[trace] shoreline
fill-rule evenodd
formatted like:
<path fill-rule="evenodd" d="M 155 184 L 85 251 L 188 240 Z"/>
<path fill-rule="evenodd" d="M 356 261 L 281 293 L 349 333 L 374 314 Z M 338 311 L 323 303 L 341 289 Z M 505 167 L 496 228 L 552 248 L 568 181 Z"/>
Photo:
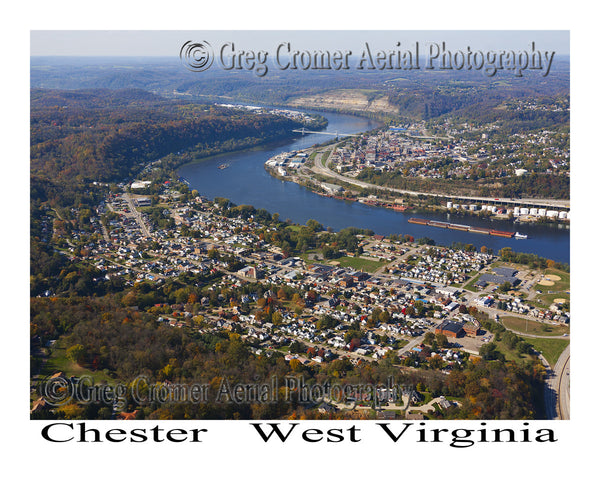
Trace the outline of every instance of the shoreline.
<path fill-rule="evenodd" d="M 445 207 L 441 205 L 404 205 L 404 199 L 365 199 L 365 197 L 359 196 L 361 192 L 353 192 L 354 196 L 348 197 L 340 195 L 336 195 L 324 192 L 322 188 L 315 184 L 324 183 L 310 176 L 306 176 L 312 183 L 299 181 L 300 179 L 298 175 L 287 175 L 283 176 L 276 173 L 276 168 L 264 164 L 264 168 L 272 177 L 282 181 L 295 183 L 320 196 L 342 200 L 348 202 L 358 202 L 374 207 L 388 209 L 405 213 L 417 214 L 422 212 L 433 213 L 442 213 L 463 218 L 474 218 L 481 220 L 492 222 L 496 221 L 511 221 L 515 225 L 522 224 L 543 226 L 560 228 L 559 225 L 570 229 L 570 220 L 546 219 L 543 220 L 539 217 L 535 217 L 528 215 L 513 217 L 507 214 L 483 214 L 467 210 L 449 210 Z M 334 182 L 337 178 L 332 178 L 332 183 L 339 184 Z M 351 184 L 345 184 L 350 188 L 354 185 Z M 396 200 L 401 200 L 401 203 L 397 203 Z M 344 188 L 346 185 L 339 185 Z"/>

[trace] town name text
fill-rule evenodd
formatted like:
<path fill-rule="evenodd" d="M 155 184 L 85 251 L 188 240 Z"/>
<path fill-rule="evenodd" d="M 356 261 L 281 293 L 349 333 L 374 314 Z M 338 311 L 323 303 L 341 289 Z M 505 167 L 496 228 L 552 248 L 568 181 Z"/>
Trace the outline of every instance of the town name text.
<path fill-rule="evenodd" d="M 457 428 L 451 429 L 430 427 L 426 422 L 388 422 L 375 424 L 380 434 L 376 438 L 395 443 L 443 443 L 455 448 L 468 448 L 480 443 L 553 443 L 558 441 L 554 430 L 546 428 L 534 429 L 527 421 L 517 428 L 491 428 L 483 421 L 475 428 Z M 161 442 L 179 443 L 183 442 L 200 443 L 207 440 L 208 428 L 179 428 L 167 429 L 157 425 L 149 428 L 120 428 L 100 429 L 86 426 L 86 422 L 55 422 L 44 426 L 41 430 L 41 435 L 44 440 L 54 443 L 76 442 L 81 443 L 113 443 L 126 442 L 130 443 Z M 318 428 L 301 426 L 301 422 L 252 422 L 248 424 L 257 435 L 257 439 L 265 443 L 292 443 L 300 441 L 312 444 L 335 443 L 345 442 L 356 443 L 363 441 L 364 430 L 356 425 L 339 428 Z"/>

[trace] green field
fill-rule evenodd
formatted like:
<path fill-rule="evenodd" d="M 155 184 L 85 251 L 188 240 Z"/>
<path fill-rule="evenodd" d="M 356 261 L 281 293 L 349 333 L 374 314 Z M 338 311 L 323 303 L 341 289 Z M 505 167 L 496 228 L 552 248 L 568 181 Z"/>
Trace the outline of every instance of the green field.
<path fill-rule="evenodd" d="M 565 339 L 535 338 L 526 337 L 526 341 L 532 345 L 539 352 L 542 354 L 553 368 L 560 355 L 569 343 L 569 340 Z"/>
<path fill-rule="evenodd" d="M 355 257 L 341 257 L 334 260 L 338 262 L 341 267 L 349 267 L 354 269 L 358 271 L 362 270 L 371 273 L 383 266 L 389 262 L 381 262 L 374 260 L 369 260 L 361 258 Z"/>
<path fill-rule="evenodd" d="M 78 377 L 87 376 L 93 379 L 94 383 L 109 382 L 111 383 L 115 381 L 102 371 L 93 371 L 81 366 L 74 362 L 66 358 L 66 348 L 60 345 L 60 339 L 53 348 L 50 355 L 42 368 L 40 373 L 42 378 L 48 376 L 52 375 L 58 372 L 63 372 L 68 377 L 73 376 Z"/>
<path fill-rule="evenodd" d="M 517 317 L 504 317 L 501 319 L 504 326 L 508 329 L 521 333 L 528 333 L 534 335 L 555 336 L 559 336 L 569 332 L 569 326 L 565 325 L 550 325 L 532 320 L 528 320 Z"/>
<path fill-rule="evenodd" d="M 534 357 L 528 354 L 523 354 L 519 353 L 517 349 L 512 349 L 508 348 L 504 342 L 495 342 L 498 351 L 502 353 L 507 361 L 515 361 L 513 362 L 526 361 L 530 360 Z M 529 342 L 529 337 L 524 339 Z"/>
<path fill-rule="evenodd" d="M 480 290 L 476 287 L 474 285 L 481 276 L 481 274 L 479 274 L 475 276 L 468 282 L 461 288 L 474 292 L 476 292 Z"/>
<path fill-rule="evenodd" d="M 396 339 L 396 343 L 395 348 L 398 348 L 399 349 L 405 346 L 409 343 L 409 340 L 401 339 L 397 340 Z"/>

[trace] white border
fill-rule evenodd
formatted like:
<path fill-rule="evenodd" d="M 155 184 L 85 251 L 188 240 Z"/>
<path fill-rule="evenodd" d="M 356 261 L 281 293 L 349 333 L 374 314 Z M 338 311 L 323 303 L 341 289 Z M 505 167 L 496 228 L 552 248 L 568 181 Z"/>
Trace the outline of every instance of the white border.
<path fill-rule="evenodd" d="M 12 464 L 37 476 L 75 473 L 90 478 L 123 475 L 154 477 L 179 475 L 240 474 L 253 478 L 322 476 L 405 475 L 452 478 L 475 475 L 490 478 L 524 477 L 535 473 L 538 478 L 557 478 L 592 466 L 597 394 L 594 359 L 595 313 L 591 306 L 594 300 L 597 260 L 588 256 L 587 249 L 595 249 L 592 242 L 594 217 L 597 168 L 595 141 L 598 137 L 596 126 L 597 50 L 593 36 L 597 29 L 592 11 L 580 11 L 563 2 L 528 3 L 513 1 L 485 5 L 481 2 L 354 2 L 234 2 L 207 4 L 203 2 L 137 2 L 109 1 L 88 4 L 73 0 L 58 2 L 29 1 L 26 5 L 11 5 L 17 12 L 5 12 L 8 28 L 2 32 L 4 49 L 3 88 L 8 107 L 2 114 L 2 126 L 10 147 L 5 151 L 3 200 L 6 214 L 2 247 L 8 265 L 3 271 L 2 289 L 8 332 L 4 336 L 3 365 L 12 374 L 3 383 L 3 436 L 10 441 L 5 457 Z M 174 29 L 178 30 L 223 29 L 420 29 L 533 29 L 571 29 L 572 127 L 572 203 L 574 207 L 572 237 L 573 344 L 572 421 L 551 423 L 561 441 L 553 445 L 496 445 L 463 449 L 419 445 L 393 446 L 383 442 L 367 441 L 354 445 L 294 445 L 264 448 L 250 430 L 232 422 L 209 422 L 216 435 L 214 443 L 198 446 L 183 444 L 119 448 L 121 444 L 109 445 L 52 445 L 40 439 L 38 422 L 31 422 L 21 405 L 28 405 L 27 321 L 28 303 L 28 144 L 28 101 L 29 29 Z"/>

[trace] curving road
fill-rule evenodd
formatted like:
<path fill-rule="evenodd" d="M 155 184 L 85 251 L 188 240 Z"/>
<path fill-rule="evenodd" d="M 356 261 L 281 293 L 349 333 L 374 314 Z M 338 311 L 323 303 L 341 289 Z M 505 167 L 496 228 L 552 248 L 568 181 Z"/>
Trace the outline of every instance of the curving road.
<path fill-rule="evenodd" d="M 553 370 L 541 353 L 539 356 L 546 368 L 547 373 L 544 391 L 544 398 L 546 409 L 546 415 L 548 419 L 553 420 L 555 419 L 566 420 L 570 419 L 570 344 L 562 352 Z"/>
<path fill-rule="evenodd" d="M 558 395 L 558 418 L 565 420 L 570 419 L 570 344 L 563 352 L 559 358 L 555 366 L 554 370 L 558 376 L 558 389 L 557 387 Z"/>

